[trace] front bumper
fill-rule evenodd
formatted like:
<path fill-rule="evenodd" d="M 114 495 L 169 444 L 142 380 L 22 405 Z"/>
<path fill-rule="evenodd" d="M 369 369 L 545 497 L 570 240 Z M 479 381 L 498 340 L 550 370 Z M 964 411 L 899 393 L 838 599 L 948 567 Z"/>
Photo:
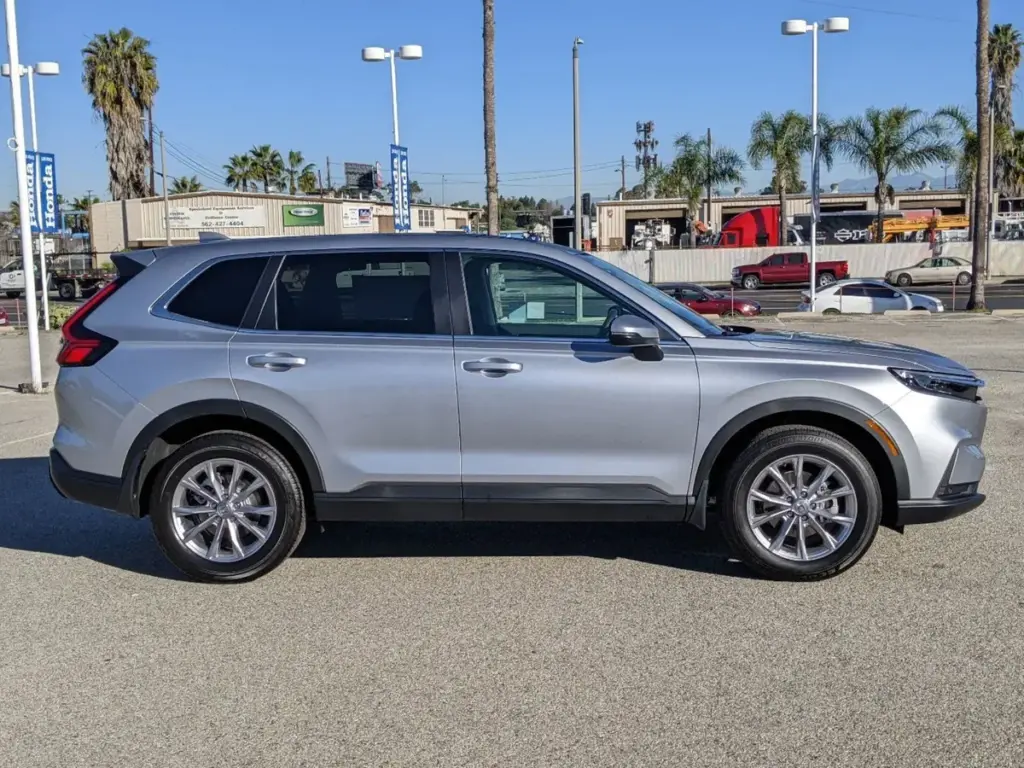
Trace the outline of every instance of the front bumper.
<path fill-rule="evenodd" d="M 85 472 L 72 468 L 57 450 L 51 450 L 49 457 L 50 480 L 62 497 L 72 500 L 114 511 L 118 511 L 121 494 L 121 479 Z"/>
<path fill-rule="evenodd" d="M 984 494 L 973 492 L 959 495 L 955 497 L 899 501 L 895 524 L 900 526 L 933 523 L 947 520 L 964 514 L 973 510 L 982 504 L 986 498 Z"/>

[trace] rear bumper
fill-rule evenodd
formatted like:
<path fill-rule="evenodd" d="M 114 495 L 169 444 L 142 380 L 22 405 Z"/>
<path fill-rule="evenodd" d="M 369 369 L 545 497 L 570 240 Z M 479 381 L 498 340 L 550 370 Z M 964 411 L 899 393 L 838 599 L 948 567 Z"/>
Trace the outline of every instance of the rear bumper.
<path fill-rule="evenodd" d="M 51 449 L 49 459 L 50 479 L 57 491 L 65 498 L 110 510 L 118 511 L 121 494 L 121 483 L 119 479 L 77 470 L 71 467 L 58 451 Z"/>
<path fill-rule="evenodd" d="M 900 526 L 941 522 L 964 514 L 973 510 L 982 504 L 986 497 L 978 492 L 954 497 L 945 498 L 906 500 L 899 501 L 897 515 L 896 524 Z"/>

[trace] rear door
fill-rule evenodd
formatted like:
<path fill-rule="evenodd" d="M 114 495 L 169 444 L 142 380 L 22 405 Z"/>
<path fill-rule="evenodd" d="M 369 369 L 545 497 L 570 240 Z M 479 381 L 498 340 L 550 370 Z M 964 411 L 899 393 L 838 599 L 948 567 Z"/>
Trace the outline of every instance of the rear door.
<path fill-rule="evenodd" d="M 377 518 L 408 514 L 442 519 L 461 518 L 461 464 L 454 368 L 454 354 L 442 253 L 412 250 L 341 249 L 284 256 L 255 328 L 239 331 L 229 344 L 231 375 L 240 400 L 267 408 L 299 431 L 311 448 L 323 474 L 326 497 L 316 499 L 321 519 Z"/>
<path fill-rule="evenodd" d="M 643 315 L 642 311 L 601 283 L 558 262 L 533 254 L 477 252 L 449 253 L 449 283 L 452 287 L 455 359 L 462 444 L 465 518 L 520 519 L 679 519 L 684 512 L 693 461 L 699 401 L 699 384 L 694 356 L 685 341 L 664 343 L 664 360 L 642 360 L 607 341 L 607 318 L 616 311 Z"/>
<path fill-rule="evenodd" d="M 852 284 L 846 284 L 837 289 L 837 299 L 839 303 L 839 308 L 842 313 L 870 313 L 872 309 L 871 301 L 866 292 L 866 285 L 854 283 Z"/>
<path fill-rule="evenodd" d="M 789 283 L 809 282 L 809 267 L 806 254 L 799 252 L 786 254 L 785 281 Z"/>

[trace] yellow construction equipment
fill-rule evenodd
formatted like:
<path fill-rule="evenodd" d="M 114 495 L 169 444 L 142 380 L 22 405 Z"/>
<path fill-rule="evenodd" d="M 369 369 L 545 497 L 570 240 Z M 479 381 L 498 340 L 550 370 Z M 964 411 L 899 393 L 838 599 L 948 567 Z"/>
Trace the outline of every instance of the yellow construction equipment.
<path fill-rule="evenodd" d="M 970 219 L 969 215 L 956 215 L 944 216 L 940 215 L 931 217 L 913 218 L 891 218 L 883 221 L 883 237 L 881 242 L 891 242 L 899 238 L 899 236 L 913 233 L 938 231 L 964 229 L 969 227 Z M 877 223 L 872 223 L 870 227 L 872 240 L 877 242 L 876 235 Z"/>

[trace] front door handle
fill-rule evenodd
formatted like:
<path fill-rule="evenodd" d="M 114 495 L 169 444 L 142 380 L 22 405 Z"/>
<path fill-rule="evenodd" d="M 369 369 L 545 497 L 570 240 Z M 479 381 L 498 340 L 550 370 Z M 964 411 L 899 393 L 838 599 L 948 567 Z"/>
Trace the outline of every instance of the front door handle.
<path fill-rule="evenodd" d="M 307 361 L 305 357 L 297 357 L 287 353 L 271 352 L 263 355 L 252 355 L 247 357 L 246 361 L 249 366 L 257 368 L 262 368 L 273 371 L 286 371 L 292 368 L 304 366 Z"/>
<path fill-rule="evenodd" d="M 522 363 L 514 362 L 501 358 L 484 358 L 479 360 L 463 362 L 462 368 L 468 372 L 478 372 L 482 373 L 486 376 L 503 376 L 507 374 L 520 372 L 524 369 Z"/>

